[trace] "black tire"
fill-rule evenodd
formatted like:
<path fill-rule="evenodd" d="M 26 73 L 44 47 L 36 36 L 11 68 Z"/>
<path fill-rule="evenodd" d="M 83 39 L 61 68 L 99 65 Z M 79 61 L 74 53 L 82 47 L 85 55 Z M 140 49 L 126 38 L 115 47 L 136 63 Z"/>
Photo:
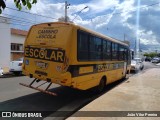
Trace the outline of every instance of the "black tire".
<path fill-rule="evenodd" d="M 126 79 L 126 78 L 128 71 L 127 71 L 123 77 L 122 78 L 122 79 Z"/>
<path fill-rule="evenodd" d="M 14 72 L 15 75 L 18 76 L 22 74 L 22 72 Z"/>
<path fill-rule="evenodd" d="M 136 68 L 134 71 L 135 74 L 139 72 L 138 71 Z"/>
<path fill-rule="evenodd" d="M 141 70 L 143 70 L 144 66 L 143 67 L 142 65 Z"/>
<path fill-rule="evenodd" d="M 103 77 L 100 81 L 99 85 L 97 86 L 96 91 L 99 93 L 103 92 L 104 89 L 106 85 L 106 79 L 104 78 Z"/>

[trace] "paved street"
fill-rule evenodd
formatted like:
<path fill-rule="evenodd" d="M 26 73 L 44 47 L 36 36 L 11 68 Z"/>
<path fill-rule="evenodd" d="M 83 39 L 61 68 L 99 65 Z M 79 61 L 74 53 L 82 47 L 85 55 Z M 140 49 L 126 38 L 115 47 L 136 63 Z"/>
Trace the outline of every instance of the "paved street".
<path fill-rule="evenodd" d="M 123 116 L 119 116 L 115 116 L 116 112 L 122 112 L 121 115 L 128 111 L 141 111 L 154 110 L 158 111 L 160 116 L 160 36 L 160 29 L 159 24 L 160 14 L 160 0 L 80 0 L 0 0 L 0 90 L 0 119 L 21 119 L 25 118 L 30 120 L 42 118 L 43 120 L 86 119 L 95 119 L 97 114 L 103 114 L 109 111 L 114 111 L 111 116 L 106 116 L 114 120 L 118 117 L 123 120 Z M 106 115 L 101 115 L 105 118 L 96 118 L 97 119 L 105 120 Z M 83 115 L 73 116 L 78 113 Z M 95 110 L 94 115 L 92 110 Z"/>
<path fill-rule="evenodd" d="M 106 120 L 106 116 L 109 120 L 147 120 L 159 120 L 158 115 L 160 118 L 160 111 L 159 113 L 160 108 L 159 103 L 160 105 L 160 85 L 159 87 L 160 81 L 160 68 L 152 68 L 131 77 L 126 81 L 122 84 L 116 87 L 110 91 L 106 94 L 104 94 L 100 97 L 87 105 L 74 114 L 69 118 L 66 120 L 75 120 L 73 119 L 80 120 L 96 119 L 99 120 Z M 90 112 L 93 111 L 95 112 Z"/>
<path fill-rule="evenodd" d="M 104 92 L 100 95 L 95 94 L 93 91 L 81 91 L 72 89 L 67 87 L 63 87 L 58 85 L 52 85 L 51 91 L 57 92 L 58 96 L 52 96 L 44 94 L 32 89 L 24 87 L 19 85 L 20 82 L 25 83 L 30 83 L 32 79 L 29 78 L 25 76 L 11 76 L 7 78 L 0 78 L 0 111 L 18 111 L 22 110 L 27 111 L 51 111 L 47 113 L 45 117 L 50 116 L 54 116 L 54 111 L 72 111 L 67 115 L 71 115 L 74 111 L 75 112 L 87 104 L 104 94 L 113 89 L 118 85 L 122 84 L 126 80 L 122 80 L 112 84 L 108 86 Z M 134 77 L 138 75 L 139 75 L 149 69 L 156 67 L 156 66 L 151 63 L 145 63 L 145 65 L 144 70 L 135 75 L 136 74 L 132 74 L 129 76 Z"/>

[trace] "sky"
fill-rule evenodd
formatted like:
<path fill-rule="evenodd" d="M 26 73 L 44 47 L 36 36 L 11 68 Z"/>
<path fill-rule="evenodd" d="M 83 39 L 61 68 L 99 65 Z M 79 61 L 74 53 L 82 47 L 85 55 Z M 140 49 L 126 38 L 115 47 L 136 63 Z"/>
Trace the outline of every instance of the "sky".
<path fill-rule="evenodd" d="M 131 49 L 135 49 L 135 44 L 140 43 L 139 49 L 142 51 L 156 51 L 156 50 L 160 52 L 160 21 L 159 23 L 160 17 L 160 0 L 67 0 L 68 4 L 71 4 L 67 10 L 67 14 L 71 21 L 72 21 L 76 24 L 87 28 L 105 35 L 115 38 L 119 40 L 129 40 Z M 24 6 L 22 11 L 18 11 L 14 4 L 11 0 L 6 1 L 7 8 L 4 10 L 2 15 L 11 18 L 11 27 L 24 30 L 29 30 L 30 26 L 34 24 L 48 22 L 55 22 L 59 18 L 64 16 L 64 6 L 65 0 L 38 0 L 37 5 L 32 5 L 32 10 L 27 10 Z M 84 8 L 87 6 L 86 10 Z"/>

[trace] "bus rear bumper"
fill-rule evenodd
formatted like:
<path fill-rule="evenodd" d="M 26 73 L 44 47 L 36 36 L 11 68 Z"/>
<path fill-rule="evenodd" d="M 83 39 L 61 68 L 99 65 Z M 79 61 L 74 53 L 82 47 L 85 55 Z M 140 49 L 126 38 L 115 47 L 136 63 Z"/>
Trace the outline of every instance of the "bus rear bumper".
<path fill-rule="evenodd" d="M 35 78 L 39 80 L 44 81 L 50 82 L 64 86 L 71 86 L 71 74 L 68 72 L 64 73 L 57 77 L 48 77 L 43 75 L 33 74 L 27 71 L 23 71 L 23 74 L 30 77 L 31 78 Z"/>

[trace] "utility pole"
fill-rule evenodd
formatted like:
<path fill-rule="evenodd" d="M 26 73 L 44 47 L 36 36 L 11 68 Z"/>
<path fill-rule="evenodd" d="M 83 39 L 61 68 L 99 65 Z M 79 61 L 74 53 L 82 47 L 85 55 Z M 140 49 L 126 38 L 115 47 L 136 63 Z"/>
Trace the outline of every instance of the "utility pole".
<path fill-rule="evenodd" d="M 65 1 L 65 22 L 67 22 L 67 9 L 70 7 L 67 7 L 71 5 L 66 2 L 68 1 Z"/>
<path fill-rule="evenodd" d="M 135 55 L 133 55 L 137 57 L 137 41 L 135 39 L 135 49 L 134 47 Z"/>

